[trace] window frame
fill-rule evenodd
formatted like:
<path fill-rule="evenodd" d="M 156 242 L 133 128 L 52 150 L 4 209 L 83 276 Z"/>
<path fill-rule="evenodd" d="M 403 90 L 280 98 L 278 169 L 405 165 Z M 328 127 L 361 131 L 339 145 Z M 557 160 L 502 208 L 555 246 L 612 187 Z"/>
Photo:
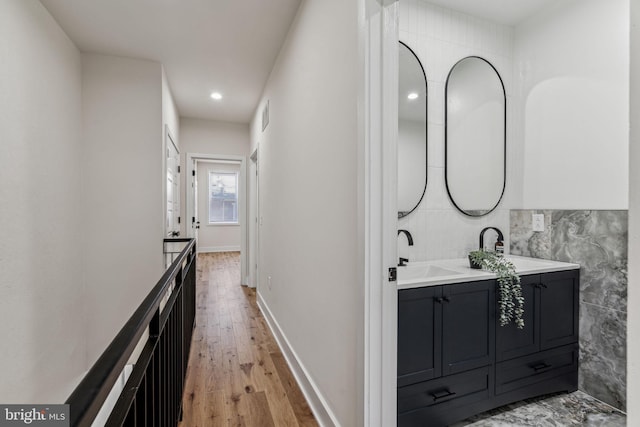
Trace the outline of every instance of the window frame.
<path fill-rule="evenodd" d="M 240 201 L 239 192 L 240 188 L 239 175 L 239 171 L 223 171 L 209 170 L 208 173 L 207 199 L 208 203 L 207 221 L 207 225 L 212 226 L 220 226 L 239 225 L 239 219 L 240 215 L 239 202 Z M 235 211 L 236 221 L 213 221 L 212 223 L 211 216 L 212 210 L 211 205 L 213 197 L 211 189 L 213 180 L 215 175 L 224 175 L 235 176 Z"/>

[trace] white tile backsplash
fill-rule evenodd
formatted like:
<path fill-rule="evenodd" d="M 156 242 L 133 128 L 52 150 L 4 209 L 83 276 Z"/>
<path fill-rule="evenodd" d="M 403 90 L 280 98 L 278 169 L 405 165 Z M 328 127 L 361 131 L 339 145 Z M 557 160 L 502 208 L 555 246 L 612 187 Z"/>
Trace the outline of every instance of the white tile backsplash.
<path fill-rule="evenodd" d="M 428 123 L 430 133 L 428 136 L 429 139 L 428 144 L 428 156 L 427 161 L 429 167 L 438 168 L 444 168 L 445 163 L 444 154 L 444 125 L 442 124 Z"/>
<path fill-rule="evenodd" d="M 414 246 L 409 247 L 404 237 L 398 237 L 399 255 L 417 261 L 465 257 L 469 251 L 477 248 L 479 232 L 486 226 L 495 226 L 502 230 L 506 238 L 505 247 L 509 248 L 509 211 L 516 196 L 515 186 L 508 186 L 505 196 L 497 209 L 489 215 L 479 218 L 469 217 L 456 210 L 447 194 L 444 175 L 444 131 L 445 82 L 451 67 L 462 58 L 472 55 L 483 57 L 492 63 L 499 71 L 508 96 L 512 93 L 513 28 L 497 24 L 431 4 L 422 0 L 400 0 L 400 40 L 406 43 L 418 56 L 425 70 L 428 82 L 428 182 L 426 194 L 420 206 L 409 216 L 398 221 L 398 227 L 409 230 L 414 238 Z M 519 148 L 508 145 L 508 159 L 518 159 L 521 154 Z M 513 103 L 508 100 L 508 136 L 511 128 L 512 116 L 510 109 Z M 519 168 L 509 165 L 507 171 L 509 175 L 518 173 Z M 522 180 L 515 179 L 516 184 Z"/>

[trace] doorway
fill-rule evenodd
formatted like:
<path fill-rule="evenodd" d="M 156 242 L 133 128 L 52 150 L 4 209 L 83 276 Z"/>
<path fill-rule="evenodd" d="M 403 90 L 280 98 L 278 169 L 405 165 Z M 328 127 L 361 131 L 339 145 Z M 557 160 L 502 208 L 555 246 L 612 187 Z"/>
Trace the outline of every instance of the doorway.
<path fill-rule="evenodd" d="M 244 286 L 249 282 L 247 277 L 248 255 L 246 240 L 247 232 L 247 214 L 246 203 L 247 197 L 246 160 L 244 156 L 187 153 L 186 158 L 187 179 L 186 184 L 186 231 L 187 237 L 197 238 L 198 252 L 240 251 L 241 282 Z"/>
<path fill-rule="evenodd" d="M 180 155 L 167 125 L 165 133 L 165 161 L 166 173 L 165 180 L 166 184 L 165 193 L 165 237 L 178 237 L 180 234 L 180 184 Z"/>
<path fill-rule="evenodd" d="M 249 192 L 249 197 L 248 236 L 249 251 L 248 286 L 250 287 L 257 288 L 259 279 L 258 271 L 259 267 L 259 211 L 259 182 L 258 145 L 250 157 L 251 161 L 250 163 L 249 178 L 250 185 Z"/>

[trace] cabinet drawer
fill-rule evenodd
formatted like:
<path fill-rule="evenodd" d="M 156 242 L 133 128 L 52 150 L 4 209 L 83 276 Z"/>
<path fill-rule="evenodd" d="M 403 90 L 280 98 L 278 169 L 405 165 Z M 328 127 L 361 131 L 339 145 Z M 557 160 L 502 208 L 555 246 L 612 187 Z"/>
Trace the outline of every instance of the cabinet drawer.
<path fill-rule="evenodd" d="M 477 369 L 404 387 L 398 389 L 398 412 L 400 416 L 404 413 L 427 407 L 454 406 L 471 403 L 478 400 L 487 399 L 489 395 L 491 366 Z"/>
<path fill-rule="evenodd" d="M 555 349 L 541 352 L 500 363 L 496 367 L 496 394 L 500 394 L 543 381 L 551 379 L 556 376 L 578 370 L 578 344 L 572 344 L 572 345 L 560 347 Z"/>

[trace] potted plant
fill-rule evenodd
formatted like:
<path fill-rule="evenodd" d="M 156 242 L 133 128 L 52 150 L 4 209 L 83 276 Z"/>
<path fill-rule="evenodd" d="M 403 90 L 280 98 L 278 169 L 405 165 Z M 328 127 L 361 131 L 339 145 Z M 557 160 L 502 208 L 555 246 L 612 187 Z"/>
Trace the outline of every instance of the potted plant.
<path fill-rule="evenodd" d="M 471 268 L 483 268 L 496 274 L 499 290 L 500 325 L 505 326 L 512 322 L 520 329 L 524 329 L 524 322 L 523 318 L 524 310 L 524 300 L 519 276 L 516 272 L 513 264 L 502 256 L 498 256 L 496 253 L 482 250 L 477 250 L 469 253 L 469 259 Z"/>

